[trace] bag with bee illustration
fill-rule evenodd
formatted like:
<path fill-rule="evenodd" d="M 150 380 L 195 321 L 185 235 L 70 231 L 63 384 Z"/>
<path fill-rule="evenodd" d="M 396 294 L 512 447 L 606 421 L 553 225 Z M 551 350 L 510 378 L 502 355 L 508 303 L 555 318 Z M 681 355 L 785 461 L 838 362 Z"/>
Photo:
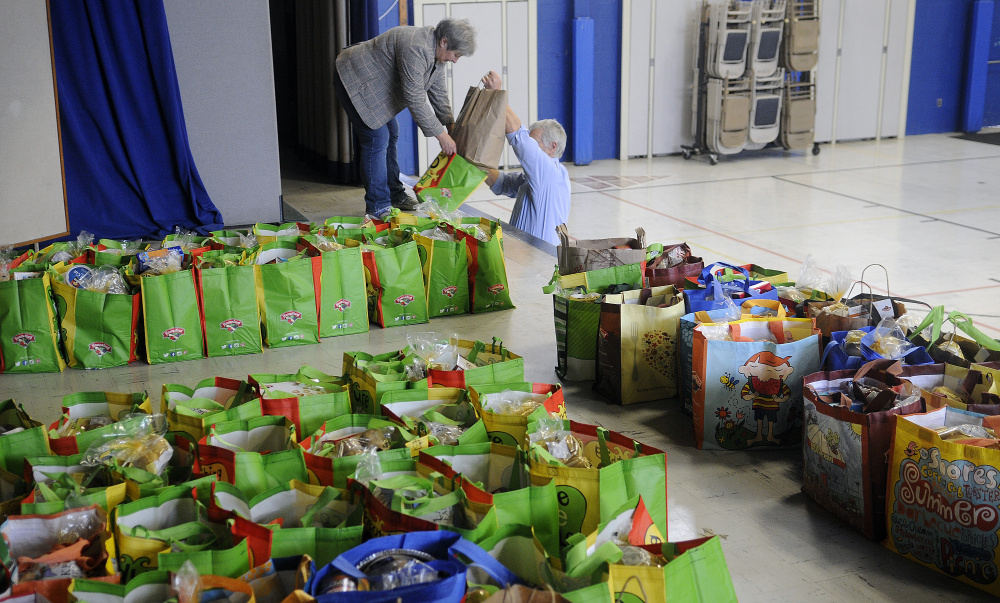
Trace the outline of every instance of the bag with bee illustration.
<path fill-rule="evenodd" d="M 805 427 L 803 453 L 803 492 L 869 538 L 878 541 L 885 537 L 886 485 L 888 467 L 887 460 L 894 428 L 894 416 L 924 412 L 924 404 L 916 387 L 916 399 L 900 407 L 894 407 L 898 394 L 888 388 L 900 389 L 903 382 L 901 364 L 890 360 L 869 362 L 859 370 L 825 371 L 805 376 L 803 387 Z M 854 383 L 867 383 L 861 380 L 874 380 L 887 388 L 866 404 L 862 405 L 843 393 L 845 384 L 850 392 Z"/>
<path fill-rule="evenodd" d="M 677 392 L 676 345 L 680 317 L 684 315 L 684 295 L 672 286 L 627 291 L 620 294 L 606 295 L 602 303 L 597 345 L 596 389 L 620 405 L 675 397 Z"/>

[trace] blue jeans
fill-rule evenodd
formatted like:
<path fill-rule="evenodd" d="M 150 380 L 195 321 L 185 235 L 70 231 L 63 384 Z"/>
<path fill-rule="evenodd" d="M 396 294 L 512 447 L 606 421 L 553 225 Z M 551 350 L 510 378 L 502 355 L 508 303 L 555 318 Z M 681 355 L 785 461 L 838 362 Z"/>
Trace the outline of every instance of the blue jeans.
<path fill-rule="evenodd" d="M 358 148 L 357 154 L 360 165 L 363 184 L 365 188 L 366 213 L 377 217 L 389 211 L 393 202 L 405 201 L 407 197 L 404 186 L 399 179 L 399 170 L 397 158 L 398 123 L 395 117 L 391 118 L 387 124 L 375 129 L 369 128 L 359 116 L 344 87 L 338 74 L 334 73 L 334 83 L 337 96 L 352 125 Z"/>

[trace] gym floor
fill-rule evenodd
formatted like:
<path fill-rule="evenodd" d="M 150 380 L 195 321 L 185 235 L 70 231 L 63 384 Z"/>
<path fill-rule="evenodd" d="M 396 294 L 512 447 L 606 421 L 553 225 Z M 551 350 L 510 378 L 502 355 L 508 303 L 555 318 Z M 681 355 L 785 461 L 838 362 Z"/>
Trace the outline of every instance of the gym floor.
<path fill-rule="evenodd" d="M 794 279 L 808 254 L 823 270 L 832 271 L 841 263 L 875 290 L 965 312 L 990 337 L 1000 337 L 1000 200 L 1000 146 L 958 139 L 948 135 L 926 135 L 897 139 L 822 145 L 820 155 L 769 149 L 722 158 L 714 167 L 705 157 L 604 160 L 580 167 L 567 164 L 574 190 L 568 232 L 580 239 L 630 236 L 641 225 L 649 242 L 686 243 L 708 262 L 752 263 L 786 271 Z M 713 534 L 720 535 L 737 594 L 742 601 L 981 601 L 986 594 L 895 555 L 851 529 L 801 494 L 801 451 L 716 452 L 695 450 L 690 418 L 680 413 L 676 399 L 623 407 L 608 404 L 587 382 L 565 383 L 568 414 L 575 420 L 599 424 L 667 451 L 669 540 L 675 541 Z M 554 272 L 554 249 L 506 228 L 505 245 L 509 283 L 516 310 L 441 319 L 424 326 L 389 329 L 372 328 L 369 333 L 325 339 L 318 345 L 266 350 L 265 354 L 152 366 L 140 362 L 128 368 L 0 377 L 0 399 L 15 398 L 37 419 L 50 423 L 58 417 L 61 397 L 76 391 L 147 391 L 157 408 L 163 383 L 193 384 L 210 376 L 244 377 L 251 372 L 292 373 L 304 364 L 339 375 L 344 351 L 363 350 L 378 353 L 404 347 L 406 334 L 426 330 L 455 333 L 466 339 L 500 338 L 509 349 L 525 357 L 528 381 L 555 382 L 555 349 L 551 299 L 540 290 Z M 362 189 L 330 185 L 295 161 L 284 156 L 282 170 L 286 220 L 300 214 L 311 220 L 363 213 Z M 467 212 L 508 220 L 514 199 L 498 198 L 482 186 L 464 206 Z"/>

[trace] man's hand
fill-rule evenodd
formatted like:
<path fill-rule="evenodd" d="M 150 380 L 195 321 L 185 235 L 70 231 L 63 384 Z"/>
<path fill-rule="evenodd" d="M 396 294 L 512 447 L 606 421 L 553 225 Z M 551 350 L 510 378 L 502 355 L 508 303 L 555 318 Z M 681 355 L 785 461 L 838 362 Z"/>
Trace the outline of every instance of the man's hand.
<path fill-rule="evenodd" d="M 498 73 L 494 71 L 491 71 L 483 77 L 481 81 L 485 89 L 490 90 L 497 90 L 501 89 L 502 81 Z"/>
<path fill-rule="evenodd" d="M 485 181 L 486 185 L 490 187 L 495 183 L 499 176 L 499 169 L 487 169 L 487 177 Z"/>
<path fill-rule="evenodd" d="M 444 153 L 449 156 L 454 155 L 457 151 L 456 144 L 450 135 L 445 131 L 436 136 L 437 139 Z"/>

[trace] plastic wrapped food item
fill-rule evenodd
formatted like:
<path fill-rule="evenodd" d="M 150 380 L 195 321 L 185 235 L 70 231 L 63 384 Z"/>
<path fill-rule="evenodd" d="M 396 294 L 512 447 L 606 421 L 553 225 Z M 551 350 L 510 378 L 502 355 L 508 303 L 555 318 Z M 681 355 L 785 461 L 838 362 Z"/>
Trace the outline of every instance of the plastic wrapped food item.
<path fill-rule="evenodd" d="M 905 313 L 895 319 L 897 324 L 905 333 L 909 334 L 920 324 L 921 320 L 915 316 L 908 313 Z M 927 332 L 930 333 L 930 327 L 928 327 Z"/>
<path fill-rule="evenodd" d="M 176 225 L 174 233 L 174 238 L 170 241 L 171 245 L 179 246 L 183 251 L 188 252 L 193 249 L 197 248 L 202 238 L 197 232 L 177 226 Z"/>
<path fill-rule="evenodd" d="M 90 291 L 107 294 L 128 294 L 128 289 L 124 279 L 121 275 L 119 269 L 113 266 L 108 265 L 104 265 L 95 270 L 90 270 L 86 275 L 81 277 L 78 282 L 77 287 Z"/>
<path fill-rule="evenodd" d="M 379 581 L 373 581 L 374 590 L 386 591 L 435 581 L 439 579 L 438 572 L 424 562 L 411 559 L 398 568 L 380 575 Z"/>
<path fill-rule="evenodd" d="M 315 236 L 316 237 L 314 245 L 322 252 L 337 251 L 345 248 L 345 246 L 337 242 L 335 239 L 326 237 L 321 234 Z"/>
<path fill-rule="evenodd" d="M 698 328 L 707 340 L 716 341 L 732 341 L 731 331 L 728 323 L 701 324 Z"/>
<path fill-rule="evenodd" d="M 861 340 L 866 335 L 866 331 L 856 330 L 851 330 L 846 335 L 842 344 L 843 351 L 849 356 L 862 356 L 861 347 Z"/>
<path fill-rule="evenodd" d="M 360 482 L 366 484 L 372 481 L 381 479 L 383 472 L 381 466 L 381 461 L 378 456 L 378 450 L 375 446 L 370 446 L 361 453 L 358 465 L 355 472 L 355 479 Z"/>
<path fill-rule="evenodd" d="M 252 248 L 257 246 L 257 238 L 255 234 L 251 233 L 240 233 L 240 247 L 247 249 Z"/>
<path fill-rule="evenodd" d="M 459 444 L 459 437 L 467 430 L 457 425 L 450 425 L 438 422 L 429 421 L 424 423 L 430 435 L 437 439 L 441 445 L 451 446 Z"/>
<path fill-rule="evenodd" d="M 85 452 L 81 460 L 81 464 L 86 466 L 107 465 L 115 465 L 121 467 L 136 467 L 157 475 L 161 474 L 166 467 L 173 454 L 173 450 L 168 441 L 160 435 L 154 434 L 145 434 L 137 437 L 121 437 L 95 443 Z"/>
<path fill-rule="evenodd" d="M 620 546 L 622 553 L 621 564 L 629 566 L 644 566 L 659 567 L 662 565 L 657 562 L 654 556 L 643 548 L 632 546 Z"/>
<path fill-rule="evenodd" d="M 432 332 L 408 334 L 406 338 L 409 349 L 424 360 L 429 369 L 442 370 L 453 370 L 458 364 L 458 338 L 454 335 L 444 335 Z"/>
<path fill-rule="evenodd" d="M 52 255 L 50 259 L 51 263 L 62 262 L 67 262 L 83 254 L 87 248 L 93 243 L 94 235 L 86 231 L 81 231 L 77 238 L 76 242 L 72 243 L 64 250 L 59 251 Z"/>
<path fill-rule="evenodd" d="M 538 419 L 535 432 L 530 435 L 529 440 L 532 444 L 537 444 L 543 446 L 555 458 L 564 463 L 567 467 L 578 468 L 591 468 L 592 466 L 588 459 L 584 456 L 582 443 L 569 431 L 565 429 L 562 419 L 554 416 Z"/>
<path fill-rule="evenodd" d="M 933 347 L 937 350 L 963 359 L 966 359 L 963 351 L 960 345 L 952 339 L 950 339 L 941 342 Z"/>
<path fill-rule="evenodd" d="M 332 572 L 324 579 L 316 593 L 323 594 L 363 591 L 368 591 L 369 589 L 367 580 L 356 581 L 353 577 L 342 574 L 334 575 Z"/>
<path fill-rule="evenodd" d="M 994 430 L 980 425 L 965 425 L 939 428 L 935 430 L 939 436 L 944 440 L 983 439 L 1000 439 Z"/>
<path fill-rule="evenodd" d="M 10 280 L 10 265 L 16 257 L 12 246 L 0 246 L 0 282 Z"/>
<path fill-rule="evenodd" d="M 352 456 L 362 454 L 370 449 L 379 450 L 387 450 L 391 448 L 394 441 L 398 440 L 399 436 L 397 428 L 393 427 L 383 427 L 370 429 L 340 441 L 336 445 L 335 457 Z"/>
<path fill-rule="evenodd" d="M 571 293 L 568 297 L 575 300 L 582 301 L 595 302 L 601 299 L 602 295 L 596 292 L 588 293 L 578 292 L 580 293 Z"/>
<path fill-rule="evenodd" d="M 876 353 L 884 358 L 897 359 L 904 357 L 917 347 L 906 339 L 905 335 L 894 319 L 886 318 L 881 321 L 874 331 L 866 336 L 866 340 L 871 341 L 869 347 Z"/>
<path fill-rule="evenodd" d="M 839 302 L 822 307 L 818 312 L 820 314 L 826 314 L 828 315 L 846 318 L 851 316 L 851 309 L 846 304 Z"/>
<path fill-rule="evenodd" d="M 107 519 L 106 512 L 98 506 L 76 510 L 62 514 L 58 519 L 57 534 L 60 545 L 69 545 L 82 540 L 89 540 L 99 535 L 106 525 Z"/>
<path fill-rule="evenodd" d="M 779 298 L 787 299 L 796 303 L 800 303 L 806 300 L 807 296 L 795 287 L 778 286 L 776 288 Z"/>
<path fill-rule="evenodd" d="M 294 381 L 280 382 L 266 384 L 262 384 L 261 397 L 265 399 L 295 397 L 302 397 L 326 394 L 330 393 L 329 390 L 319 385 Z"/>
<path fill-rule="evenodd" d="M 896 399 L 892 408 L 900 408 L 918 401 L 921 397 L 920 389 L 911 382 L 903 382 L 902 384 L 893 389 L 896 391 Z"/>
<path fill-rule="evenodd" d="M 171 576 L 171 589 L 176 596 L 179 603 L 198 603 L 201 599 L 200 576 L 198 571 L 191 560 L 186 560 L 174 575 Z"/>
<path fill-rule="evenodd" d="M 158 250 L 142 252 L 138 254 L 138 273 L 145 276 L 154 275 L 164 275 L 180 271 L 183 263 L 184 252 L 181 247 L 173 246 Z"/>
<path fill-rule="evenodd" d="M 530 394 L 509 390 L 504 390 L 498 393 L 488 395 L 483 408 L 496 414 L 504 415 L 529 416 L 542 405 L 545 396 L 538 394 Z"/>
<path fill-rule="evenodd" d="M 69 420 L 56 430 L 58 437 L 68 437 L 77 435 L 84 432 L 89 431 L 110 425 L 114 423 L 113 419 L 107 416 L 95 416 L 73 419 Z"/>

